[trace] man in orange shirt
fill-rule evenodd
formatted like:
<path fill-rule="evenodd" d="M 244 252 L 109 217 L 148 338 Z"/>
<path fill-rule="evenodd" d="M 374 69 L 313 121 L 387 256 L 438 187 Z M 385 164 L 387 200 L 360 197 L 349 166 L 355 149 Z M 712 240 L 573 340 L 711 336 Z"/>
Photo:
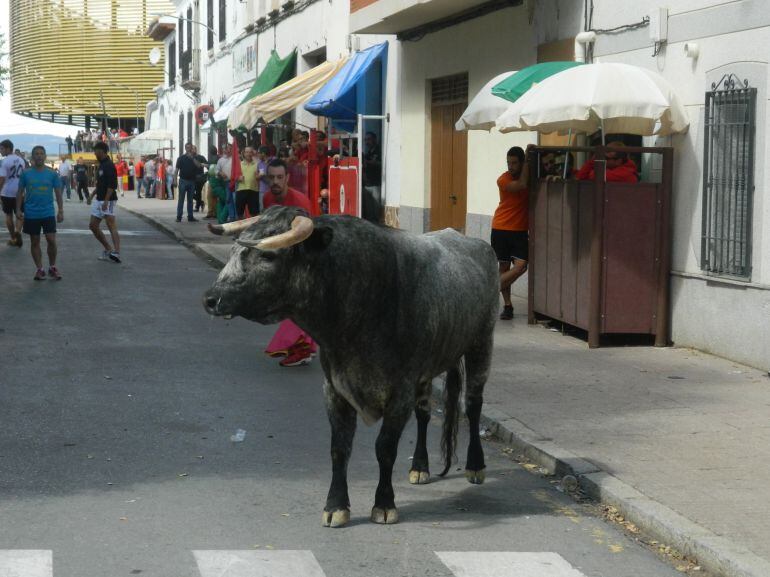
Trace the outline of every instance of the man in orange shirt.
<path fill-rule="evenodd" d="M 511 300 L 511 287 L 516 280 L 526 272 L 528 257 L 528 192 L 527 188 L 529 173 L 525 152 L 519 147 L 512 147 L 507 154 L 508 170 L 497 179 L 500 201 L 492 220 L 491 244 L 498 258 L 500 275 L 500 288 L 504 303 L 504 307 L 499 319 L 508 320 L 513 319 L 513 308 Z"/>

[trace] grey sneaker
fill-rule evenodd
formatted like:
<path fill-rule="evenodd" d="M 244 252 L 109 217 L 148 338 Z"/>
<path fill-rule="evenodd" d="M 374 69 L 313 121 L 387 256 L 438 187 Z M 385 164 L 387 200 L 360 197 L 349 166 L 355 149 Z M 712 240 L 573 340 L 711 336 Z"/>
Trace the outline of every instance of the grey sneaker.
<path fill-rule="evenodd" d="M 119 253 L 115 251 L 111 251 L 110 253 L 109 251 L 108 257 L 109 259 L 116 263 L 121 263 L 121 261 Z"/>

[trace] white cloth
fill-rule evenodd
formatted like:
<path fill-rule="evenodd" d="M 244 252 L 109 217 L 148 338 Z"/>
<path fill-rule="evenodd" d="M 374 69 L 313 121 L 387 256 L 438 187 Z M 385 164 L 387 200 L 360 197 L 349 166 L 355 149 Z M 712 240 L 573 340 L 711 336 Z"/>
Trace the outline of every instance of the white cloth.
<path fill-rule="evenodd" d="M 154 160 L 150 159 L 145 163 L 144 168 L 144 178 L 150 179 L 154 179 L 156 175 L 156 169 Z"/>
<path fill-rule="evenodd" d="M 231 177 L 232 163 L 232 158 L 222 156 L 217 162 L 216 169 L 217 173 L 221 173 L 225 174 L 228 179 Z"/>
<path fill-rule="evenodd" d="M 72 166 L 67 159 L 60 163 L 59 168 L 59 173 L 62 178 L 70 178 L 72 171 Z"/>
<path fill-rule="evenodd" d="M 108 216 L 114 216 L 114 212 L 117 202 L 118 201 L 108 201 L 108 205 L 107 210 L 102 210 L 103 205 L 103 201 L 100 201 L 94 198 L 92 204 L 91 215 L 97 218 L 102 219 Z"/>
<path fill-rule="evenodd" d="M 0 196 L 15 198 L 17 196 L 19 179 L 26 166 L 24 160 L 18 156 L 12 153 L 4 158 L 0 163 L 0 176 L 5 179 L 3 187 L 0 192 Z"/>

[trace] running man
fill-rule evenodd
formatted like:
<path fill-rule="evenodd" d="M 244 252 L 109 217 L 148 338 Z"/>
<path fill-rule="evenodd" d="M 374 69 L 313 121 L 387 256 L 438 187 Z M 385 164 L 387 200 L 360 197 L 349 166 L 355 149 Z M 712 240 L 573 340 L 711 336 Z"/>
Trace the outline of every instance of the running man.
<path fill-rule="evenodd" d="M 17 212 L 17 195 L 19 180 L 26 167 L 24 160 L 14 152 L 13 143 L 7 139 L 0 142 L 0 154 L 4 157 L 0 164 L 0 200 L 5 217 L 6 225 L 10 235 L 9 246 L 21 247 L 23 243 L 21 234 L 22 228 L 22 220 L 14 221 L 14 217 Z"/>
<path fill-rule="evenodd" d="M 93 234 L 104 248 L 99 260 L 110 260 L 116 263 L 120 263 L 120 241 L 114 212 L 117 202 L 117 173 L 114 165 L 108 154 L 109 148 L 105 142 L 96 142 L 93 147 L 94 153 L 99 163 L 97 175 L 96 188 L 94 192 L 95 201 L 93 201 L 89 227 Z M 107 240 L 100 227 L 102 219 L 105 221 L 111 235 L 113 247 Z"/>
<path fill-rule="evenodd" d="M 18 183 L 17 219 L 21 221 L 23 213 L 23 232 L 30 235 L 31 255 L 37 269 L 33 279 L 37 281 L 45 280 L 47 274 L 43 268 L 40 235 L 42 230 L 47 242 L 47 252 L 49 263 L 48 276 L 55 280 L 61 280 L 61 275 L 56 266 L 57 251 L 56 236 L 56 224 L 63 222 L 63 203 L 60 176 L 52 169 L 45 166 L 46 154 L 45 147 L 35 146 L 32 150 L 32 167 L 23 173 Z M 58 208 L 57 212 L 54 207 L 54 195 Z"/>

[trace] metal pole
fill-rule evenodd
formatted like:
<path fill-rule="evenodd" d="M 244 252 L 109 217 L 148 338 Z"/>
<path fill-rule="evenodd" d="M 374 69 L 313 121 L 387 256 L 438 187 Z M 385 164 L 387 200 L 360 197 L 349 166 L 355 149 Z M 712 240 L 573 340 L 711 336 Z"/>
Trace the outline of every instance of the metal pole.
<path fill-rule="evenodd" d="M 357 123 L 357 134 L 358 150 L 357 150 L 359 162 L 358 173 L 357 172 L 358 183 L 357 216 L 362 217 L 362 183 L 363 161 L 363 137 L 362 133 L 363 129 L 363 115 L 358 114 Z"/>

